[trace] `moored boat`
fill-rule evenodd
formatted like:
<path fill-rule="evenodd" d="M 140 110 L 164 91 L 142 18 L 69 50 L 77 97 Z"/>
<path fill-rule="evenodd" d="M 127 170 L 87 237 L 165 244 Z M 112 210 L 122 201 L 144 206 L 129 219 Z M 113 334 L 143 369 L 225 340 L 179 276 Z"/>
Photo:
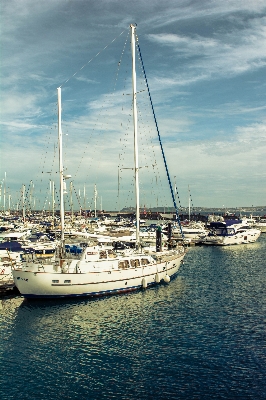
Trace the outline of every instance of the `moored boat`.
<path fill-rule="evenodd" d="M 246 223 L 241 220 L 227 220 L 223 221 L 218 221 L 210 222 L 209 227 L 209 232 L 200 242 L 205 245 L 235 245 L 239 244 L 252 243 L 256 241 L 259 237 L 262 232 L 258 229 L 254 228 L 250 226 Z"/>
<path fill-rule="evenodd" d="M 184 238 L 189 241 L 196 242 L 194 243 L 198 242 L 204 237 L 208 234 L 208 230 L 205 227 L 203 223 L 199 222 L 190 221 L 190 222 L 186 224 L 182 223 L 182 231 L 183 237 L 181 234 L 180 229 L 179 231 L 177 227 L 172 228 L 172 235 L 174 239 L 179 239 L 179 240 Z"/>
<path fill-rule="evenodd" d="M 137 119 L 135 59 L 135 26 L 131 25 L 132 74 L 133 100 L 134 153 L 135 167 L 136 221 L 136 247 L 123 252 L 96 246 L 86 246 L 81 256 L 77 254 L 65 254 L 64 220 L 64 207 L 63 194 L 65 179 L 62 157 L 61 103 L 61 86 L 58 90 L 58 128 L 59 150 L 60 196 L 61 231 L 61 243 L 59 247 L 57 256 L 53 260 L 30 258 L 20 266 L 16 266 L 13 271 L 14 282 L 22 295 L 27 298 L 35 298 L 81 296 L 100 296 L 115 293 L 121 293 L 148 287 L 162 281 L 167 282 L 176 275 L 183 261 L 186 251 L 183 245 L 174 248 L 162 249 L 161 230 L 156 231 L 156 252 L 143 250 L 140 241 L 139 185 L 138 145 L 137 136 Z"/>
<path fill-rule="evenodd" d="M 261 230 L 262 233 L 266 233 L 266 218 L 262 217 L 263 218 L 259 218 L 256 222 L 255 226 L 256 228 Z"/>
<path fill-rule="evenodd" d="M 26 264 L 21 269 L 17 269 L 13 271 L 15 282 L 21 294 L 28 298 L 41 297 L 95 296 L 117 293 L 121 293 L 147 287 L 162 281 L 167 282 L 176 275 L 183 260 L 185 253 L 184 247 L 181 246 L 173 250 L 158 252 L 147 254 L 135 251 L 122 253 L 93 246 L 94 247 L 87 247 L 83 253 L 81 259 L 61 258 L 56 260 L 54 264 L 48 264 L 34 261 Z"/>

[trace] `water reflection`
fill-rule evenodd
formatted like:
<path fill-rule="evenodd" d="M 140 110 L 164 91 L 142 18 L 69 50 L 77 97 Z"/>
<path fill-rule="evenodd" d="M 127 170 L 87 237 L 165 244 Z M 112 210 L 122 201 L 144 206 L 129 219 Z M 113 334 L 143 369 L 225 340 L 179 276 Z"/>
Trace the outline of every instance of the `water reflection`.
<path fill-rule="evenodd" d="M 182 277 L 178 277 L 168 286 L 163 286 L 136 293 L 93 300 L 85 299 L 74 299 L 42 301 L 22 301 L 16 311 L 14 327 L 17 331 L 21 332 L 21 328 L 26 321 L 25 328 L 32 332 L 36 330 L 37 336 L 41 335 L 45 328 L 45 336 L 50 335 L 53 337 L 57 335 L 62 337 L 62 332 L 67 332 L 72 335 L 76 332 L 86 340 L 95 342 L 96 336 L 105 337 L 114 336 L 121 333 L 120 327 L 126 328 L 132 326 L 141 328 L 142 333 L 144 328 L 149 326 L 149 321 L 156 319 L 155 310 L 168 308 L 172 302 L 174 297 L 176 304 L 183 291 Z"/>
<path fill-rule="evenodd" d="M 29 399 L 38 398 L 61 399 L 115 398 L 162 399 L 212 398 L 214 392 L 217 398 L 253 398 L 260 399 L 265 398 L 264 380 L 266 372 L 265 335 L 266 301 L 265 297 L 266 235 L 254 244 L 219 248 L 209 247 L 191 248 L 177 278 L 169 284 L 130 294 L 93 300 L 75 299 L 41 301 L 26 301 L 19 297 L 1 300 L 0 315 L 2 388 L 0 392 L 1 399 Z"/>
<path fill-rule="evenodd" d="M 88 398 L 88 392 L 93 393 L 93 398 L 111 398 L 115 393 L 124 398 L 126 384 L 132 393 L 136 392 L 135 385 L 136 380 L 141 382 L 141 377 L 145 372 L 146 359 L 152 360 L 155 346 L 158 352 L 163 341 L 165 325 L 165 313 L 171 312 L 174 298 L 176 316 L 180 297 L 184 290 L 183 281 L 180 276 L 168 286 L 162 286 L 146 291 L 126 295 L 94 300 L 63 300 L 30 302 L 19 298 L 13 300 L 13 309 L 8 302 L 5 307 L 9 315 L 9 333 L 2 349 L 2 357 L 15 360 L 19 368 L 20 379 L 14 387 L 10 381 L 10 373 L 7 378 L 9 389 L 16 398 L 31 398 L 30 393 L 35 392 L 50 398 Z M 11 372 L 15 373 L 15 367 L 11 365 Z M 43 384 L 45 380 L 46 392 L 43 391 Z M 27 386 L 21 384 L 27 379 Z M 140 386 L 137 390 L 143 391 Z"/>

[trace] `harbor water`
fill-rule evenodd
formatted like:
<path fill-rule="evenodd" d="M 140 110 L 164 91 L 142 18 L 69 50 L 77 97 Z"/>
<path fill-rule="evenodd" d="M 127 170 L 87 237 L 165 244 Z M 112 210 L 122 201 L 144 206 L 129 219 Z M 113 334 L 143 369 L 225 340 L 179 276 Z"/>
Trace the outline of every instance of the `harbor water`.
<path fill-rule="evenodd" d="M 28 301 L 18 296 L 0 299 L 0 399 L 7 399 L 212 399 L 266 399 L 266 234 L 262 234 L 256 243 L 252 244 L 226 247 L 190 247 L 177 277 L 168 284 L 163 284 L 150 289 L 129 294 L 91 300 L 85 299 L 38 301 Z"/>

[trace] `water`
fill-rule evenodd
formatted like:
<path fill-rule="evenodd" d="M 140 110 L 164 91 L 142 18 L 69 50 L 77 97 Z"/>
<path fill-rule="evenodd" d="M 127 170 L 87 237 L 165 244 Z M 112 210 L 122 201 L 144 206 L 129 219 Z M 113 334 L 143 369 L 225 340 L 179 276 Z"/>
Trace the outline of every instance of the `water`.
<path fill-rule="evenodd" d="M 223 248 L 211 247 L 200 247 L 190 248 L 178 277 L 169 284 L 131 294 L 95 300 L 26 301 L 19 297 L 3 299 L 0 304 L 0 399 L 7 399 L 211 399 L 266 399 L 266 260 L 266 237 L 264 233 L 255 244 Z"/>

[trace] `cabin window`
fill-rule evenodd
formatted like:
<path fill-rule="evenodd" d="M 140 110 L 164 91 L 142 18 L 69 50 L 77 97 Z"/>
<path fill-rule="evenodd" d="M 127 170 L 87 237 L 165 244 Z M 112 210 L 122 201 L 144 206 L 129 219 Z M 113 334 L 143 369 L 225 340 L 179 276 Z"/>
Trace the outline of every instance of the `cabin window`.
<path fill-rule="evenodd" d="M 130 261 L 131 267 L 133 267 L 134 268 L 140 266 L 140 260 L 138 259 L 133 259 Z"/>
<path fill-rule="evenodd" d="M 102 259 L 106 259 L 107 258 L 107 254 L 106 251 L 100 251 L 100 253 L 99 258 Z"/>
<path fill-rule="evenodd" d="M 118 264 L 118 268 L 123 269 L 129 268 L 129 261 L 127 260 L 123 260 L 125 261 L 120 261 Z"/>
<path fill-rule="evenodd" d="M 52 254 L 56 251 L 54 249 L 46 249 L 46 254 Z"/>
<path fill-rule="evenodd" d="M 235 233 L 233 228 L 228 228 L 227 231 L 228 235 L 233 235 Z"/>
<path fill-rule="evenodd" d="M 147 265 L 149 263 L 148 259 L 141 259 L 141 264 L 143 265 Z"/>
<path fill-rule="evenodd" d="M 98 253 L 96 252 L 87 252 L 87 255 L 96 255 Z"/>
<path fill-rule="evenodd" d="M 108 257 L 111 258 L 115 258 L 116 256 L 116 255 L 113 250 L 108 250 Z"/>
<path fill-rule="evenodd" d="M 71 280 L 64 280 L 64 283 L 68 283 L 67 284 L 71 283 Z"/>
<path fill-rule="evenodd" d="M 54 284 L 59 283 L 59 280 L 52 280 L 53 285 Z"/>

